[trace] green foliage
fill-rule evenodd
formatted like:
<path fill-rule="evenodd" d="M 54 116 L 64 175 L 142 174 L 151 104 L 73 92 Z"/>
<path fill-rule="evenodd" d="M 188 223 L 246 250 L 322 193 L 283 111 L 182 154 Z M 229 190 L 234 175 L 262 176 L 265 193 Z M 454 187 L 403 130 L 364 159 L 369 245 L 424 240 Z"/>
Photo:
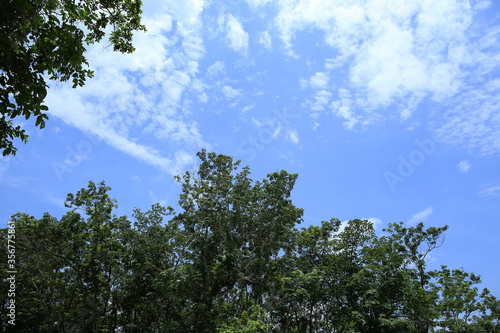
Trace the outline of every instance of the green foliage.
<path fill-rule="evenodd" d="M 63 81 L 73 80 L 73 88 L 84 85 L 86 78 L 92 77 L 93 73 L 88 67 L 88 62 L 85 56 L 86 46 L 102 40 L 108 27 L 112 28 L 109 36 L 109 40 L 115 51 L 131 53 L 134 49 L 132 43 L 132 31 L 146 29 L 141 23 L 141 0 L 119 0 L 115 1 L 99 0 L 2 0 L 2 9 L 0 13 L 0 149 L 4 155 L 15 154 L 17 149 L 13 146 L 13 141 L 16 137 L 27 143 L 28 137 L 25 130 L 13 123 L 15 117 L 35 118 L 35 127 L 45 128 L 47 106 L 43 104 L 46 96 L 48 86 L 46 80 Z"/>
<path fill-rule="evenodd" d="M 46 214 L 40 220 L 21 212 L 11 216 L 16 225 L 17 288 L 16 293 L 16 327 L 6 325 L 7 283 L 1 285 L 0 327 L 5 331 L 15 328 L 16 332 L 171 332 L 203 333 L 322 332 L 398 333 L 403 332 L 500 332 L 500 301 L 486 289 L 479 291 L 480 276 L 458 269 L 427 270 L 427 259 L 431 251 L 442 245 L 445 227 L 404 226 L 403 222 L 390 224 L 379 237 L 369 221 L 356 219 L 343 224 L 337 218 L 297 230 L 303 211 L 293 205 L 290 196 L 297 176 L 284 171 L 272 173 L 260 181 L 250 180 L 250 170 L 228 156 L 202 151 L 198 155 L 201 163 L 197 171 L 176 177 L 181 184 L 180 213 L 156 204 L 149 211 L 134 210 L 133 221 L 113 214 L 118 204 L 108 195 L 110 188 L 104 183 L 89 182 L 88 186 L 67 197 L 66 204 L 70 210 L 59 219 Z M 0 261 L 3 282 L 7 279 L 5 261 Z M 1 242 L 5 252 L 7 230 L 3 228 Z"/>
<path fill-rule="evenodd" d="M 183 184 L 179 204 L 185 210 L 172 220 L 183 227 L 182 233 L 185 239 L 189 240 L 187 246 L 189 250 L 186 254 L 188 261 L 185 268 L 190 286 L 187 297 L 193 306 L 192 316 L 196 332 L 214 332 L 216 327 L 218 307 L 231 294 L 238 294 L 241 301 L 224 308 L 224 317 L 238 317 L 253 304 L 262 304 L 265 290 L 273 271 L 272 261 L 288 245 L 293 227 L 299 222 L 303 211 L 293 206 L 289 197 L 297 176 L 283 171 L 270 174 L 261 181 L 253 182 L 249 177 L 250 172 L 248 166 L 237 173 L 240 162 L 233 162 L 232 157 L 201 151 L 198 155 L 201 161 L 198 171 L 193 176 L 189 171 L 175 179 Z"/>
<path fill-rule="evenodd" d="M 462 269 L 456 269 L 450 270 L 446 266 L 442 266 L 441 271 L 432 272 L 436 279 L 436 287 L 441 296 L 438 301 L 437 308 L 440 314 L 439 326 L 443 332 L 451 331 L 456 332 L 500 332 L 499 300 L 492 296 L 486 288 L 480 294 L 478 288 L 473 286 L 482 282 L 481 278 L 475 274 L 466 272 Z"/>
<path fill-rule="evenodd" d="M 265 323 L 265 314 L 260 306 L 254 305 L 247 311 L 242 311 L 241 316 L 230 319 L 228 324 L 223 324 L 222 327 L 217 329 L 217 333 L 265 333 L 270 329 L 271 325 Z"/>

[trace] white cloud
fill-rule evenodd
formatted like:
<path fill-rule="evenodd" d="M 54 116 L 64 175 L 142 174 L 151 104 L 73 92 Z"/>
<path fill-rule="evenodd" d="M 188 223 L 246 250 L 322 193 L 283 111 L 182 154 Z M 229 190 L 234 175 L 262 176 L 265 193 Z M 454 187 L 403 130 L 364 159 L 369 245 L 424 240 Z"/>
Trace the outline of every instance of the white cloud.
<path fill-rule="evenodd" d="M 329 86 L 329 81 L 330 79 L 328 73 L 324 72 L 318 72 L 311 76 L 308 80 L 304 79 L 300 79 L 299 83 L 302 89 L 311 88 L 315 92 L 314 95 L 313 100 L 309 99 L 303 104 L 311 110 L 311 116 L 315 119 L 319 118 L 319 113 L 325 110 L 325 109 L 331 101 L 332 93 L 328 90 Z"/>
<path fill-rule="evenodd" d="M 229 99 L 233 99 L 239 96 L 240 95 L 240 91 L 229 86 L 225 85 L 226 86 L 223 86 L 221 90 L 222 90 L 223 94 Z"/>
<path fill-rule="evenodd" d="M 36 179 L 30 176 L 20 176 L 14 175 L 9 170 L 12 165 L 14 170 L 17 165 L 22 158 L 22 152 L 18 152 L 15 158 L 8 156 L 3 156 L 0 160 L 0 184 L 2 184 L 14 188 L 32 188 L 34 183 L 35 183 Z"/>
<path fill-rule="evenodd" d="M 217 61 L 207 69 L 207 75 L 210 77 L 212 77 L 216 76 L 220 74 L 224 74 L 225 72 L 225 67 L 224 63 L 220 61 Z"/>
<path fill-rule="evenodd" d="M 496 197 L 500 196 L 500 185 L 496 184 L 497 185 L 489 185 L 479 192 L 479 195 L 486 197 Z"/>
<path fill-rule="evenodd" d="M 500 152 L 500 114 L 498 111 L 500 107 L 500 80 L 496 79 L 492 79 L 479 84 L 474 88 L 464 93 L 455 100 L 455 104 L 446 111 L 439 127 L 435 128 L 437 138 L 441 141 L 447 143 L 467 148 L 469 150 L 478 152 L 483 155 L 494 154 Z"/>
<path fill-rule="evenodd" d="M 302 78 L 300 79 L 299 80 L 299 84 L 302 89 L 305 89 L 309 87 L 309 80 Z"/>
<path fill-rule="evenodd" d="M 316 120 L 318 119 L 321 113 L 325 111 L 330 103 L 333 94 L 329 91 L 325 90 L 317 90 L 315 94 L 312 99 L 308 99 L 305 103 L 301 104 L 306 107 L 310 110 L 310 114 L 313 119 Z"/>
<path fill-rule="evenodd" d="M 278 123 L 272 135 L 272 138 L 275 139 L 278 137 L 282 130 L 282 127 L 280 123 Z"/>
<path fill-rule="evenodd" d="M 359 121 L 354 112 L 353 107 L 353 103 L 350 92 L 349 90 L 341 88 L 338 92 L 339 98 L 338 100 L 331 103 L 331 106 L 334 113 L 345 120 L 344 125 L 347 129 L 352 129 Z"/>
<path fill-rule="evenodd" d="M 490 0 L 477 0 L 476 2 L 475 0 L 474 9 L 477 10 L 484 10 L 490 7 L 492 4 Z"/>
<path fill-rule="evenodd" d="M 371 218 L 360 219 L 369 221 L 372 225 L 374 230 L 377 230 L 382 224 L 382 220 L 378 218 L 374 217 L 369 217 Z M 341 222 L 339 229 L 335 234 L 339 234 L 343 232 L 348 225 L 351 220 L 346 220 Z"/>
<path fill-rule="evenodd" d="M 191 154 L 183 150 L 179 150 L 175 152 L 174 159 L 174 163 L 173 170 L 175 171 L 174 174 L 179 174 L 187 169 L 188 166 L 191 166 L 195 164 L 196 160 L 193 154 Z"/>
<path fill-rule="evenodd" d="M 262 127 L 263 126 L 265 125 L 260 121 L 259 120 L 254 118 L 253 116 L 251 119 L 253 124 L 258 128 Z"/>
<path fill-rule="evenodd" d="M 325 74 L 331 78 L 340 67 L 348 71 L 348 79 L 341 84 L 339 91 L 348 91 L 351 97 L 349 101 L 339 95 L 339 100 L 333 103 L 334 114 L 346 119 L 345 126 L 353 130 L 354 126 L 371 124 L 381 118 L 392 117 L 392 113 L 398 112 L 401 120 L 408 121 L 422 101 L 427 98 L 446 107 L 449 111 L 444 119 L 440 135 L 460 144 L 468 142 L 471 148 L 490 153 L 500 151 L 500 134 L 498 117 L 493 117 L 499 94 L 495 89 L 491 89 L 493 82 L 486 83 L 489 87 L 477 89 L 472 85 L 479 78 L 491 77 L 500 64 L 500 54 L 498 50 L 498 38 L 500 31 L 498 26 L 489 27 L 485 35 L 476 41 L 477 36 L 483 33 L 480 21 L 476 27 L 472 23 L 478 10 L 483 10 L 492 4 L 488 1 L 476 2 L 473 9 L 468 1 L 452 0 L 437 2 L 433 1 L 353 0 L 325 1 L 316 0 L 277 1 L 278 13 L 274 22 L 282 42 L 290 54 L 295 55 L 294 47 L 295 37 L 298 32 L 313 29 L 322 33 L 324 43 L 332 48 L 332 56 L 325 63 Z M 452 115 L 454 109 L 463 107 L 469 110 L 470 114 Z M 301 86 L 305 88 L 306 82 L 301 80 Z M 318 103 L 315 108 L 319 109 L 322 104 Z"/>
<path fill-rule="evenodd" d="M 182 1 L 170 0 L 166 0 L 166 6 L 170 11 L 176 20 L 182 25 L 185 30 L 190 30 L 197 26 L 200 22 L 199 16 L 203 10 L 204 6 L 204 0 L 186 0 Z"/>
<path fill-rule="evenodd" d="M 413 215 L 407 222 L 407 223 L 411 225 L 414 224 L 421 222 L 424 222 L 433 212 L 433 208 L 431 207 L 429 207 Z"/>
<path fill-rule="evenodd" d="M 334 235 L 337 235 L 343 232 L 344 232 L 345 229 L 348 225 L 350 220 L 345 220 L 347 221 L 342 221 L 337 232 L 334 233 Z"/>
<path fill-rule="evenodd" d="M 457 164 L 457 168 L 463 173 L 467 173 L 469 171 L 470 167 L 470 165 L 468 161 L 467 160 L 463 160 Z"/>
<path fill-rule="evenodd" d="M 47 98 L 50 114 L 77 128 L 92 133 L 113 147 L 166 172 L 175 174 L 178 165 L 176 154 L 188 148 L 210 147 L 202 139 L 197 123 L 189 118 L 189 113 L 182 110 L 189 102 L 189 98 L 202 98 L 204 87 L 197 78 L 198 72 L 198 62 L 204 53 L 200 15 L 203 9 L 203 1 L 192 0 L 184 2 L 169 1 L 168 7 L 169 12 L 159 13 L 153 18 L 143 17 L 149 32 L 136 34 L 133 40 L 138 50 L 132 54 L 123 54 L 107 51 L 100 45 L 95 45 L 89 48 L 88 57 L 96 76 L 89 80 L 84 87 L 75 90 L 64 84 L 51 87 L 52 92 Z M 174 29 L 173 20 L 177 23 Z"/>
<path fill-rule="evenodd" d="M 1 159 L 0 160 L 0 183 L 3 183 L 5 179 L 7 170 L 8 170 L 11 161 L 11 157 L 7 156 Z"/>
<path fill-rule="evenodd" d="M 127 139 L 122 136 L 118 135 L 108 131 L 101 133 L 103 139 L 109 144 L 115 148 L 132 156 L 147 163 L 157 167 L 163 171 L 172 173 L 171 167 L 172 161 L 166 158 L 161 157 L 160 153 L 153 148 L 148 146 L 140 145 Z M 174 170 L 173 174 L 175 174 Z"/>
<path fill-rule="evenodd" d="M 299 139 L 298 134 L 296 130 L 289 130 L 287 136 L 289 140 L 295 144 L 299 144 L 300 140 Z"/>
<path fill-rule="evenodd" d="M 231 48 L 235 51 L 242 54 L 246 54 L 248 50 L 249 42 L 249 37 L 248 33 L 244 30 L 242 25 L 237 18 L 230 14 L 224 14 L 224 16 L 219 17 L 220 24 L 225 25 L 226 35 L 226 40 Z"/>
<path fill-rule="evenodd" d="M 313 89 L 324 89 L 328 88 L 329 78 L 328 74 L 324 72 L 318 72 L 310 78 L 310 87 Z"/>
<path fill-rule="evenodd" d="M 267 49 L 271 49 L 272 45 L 272 40 L 270 35 L 268 31 L 265 31 L 259 34 L 259 42 Z"/>
<path fill-rule="evenodd" d="M 365 219 L 369 221 L 373 224 L 374 229 L 378 229 L 382 224 L 382 220 L 378 218 L 374 217 L 370 217 L 370 218 Z"/>
<path fill-rule="evenodd" d="M 266 4 L 271 2 L 274 0 L 246 0 L 246 1 L 249 5 L 250 6 L 254 8 L 266 5 Z M 236 2 L 236 0 L 230 0 L 228 1 Z"/>
<path fill-rule="evenodd" d="M 251 104 L 253 105 L 248 105 L 244 106 L 241 110 L 241 113 L 246 113 L 251 110 L 255 108 L 255 104 Z"/>
<path fill-rule="evenodd" d="M 277 120 L 270 117 L 267 117 L 261 120 L 255 119 L 257 118 L 252 117 L 251 119 L 253 123 L 257 128 L 261 128 L 265 126 L 275 128 L 273 127 L 278 127 L 275 125 L 279 125 L 279 122 L 275 121 Z"/>

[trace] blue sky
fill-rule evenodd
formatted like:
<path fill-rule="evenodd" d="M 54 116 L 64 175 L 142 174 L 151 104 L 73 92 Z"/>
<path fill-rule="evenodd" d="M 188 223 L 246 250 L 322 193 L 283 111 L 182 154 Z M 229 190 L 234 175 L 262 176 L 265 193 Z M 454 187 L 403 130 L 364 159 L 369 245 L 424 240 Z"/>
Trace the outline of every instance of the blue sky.
<path fill-rule="evenodd" d="M 5 226 L 11 214 L 21 210 L 40 218 L 45 211 L 59 218 L 66 210 L 63 204 L 66 194 L 86 186 L 89 180 L 107 182 L 120 205 L 117 214 L 130 216 L 133 208 L 148 209 L 152 203 L 176 206 L 179 188 L 172 177 L 182 171 L 195 169 L 197 151 L 203 148 L 235 157 L 250 166 L 255 180 L 281 168 L 300 175 L 292 198 L 297 206 L 305 209 L 303 227 L 336 217 L 343 221 L 356 218 L 369 218 L 379 231 L 390 222 L 404 221 L 410 226 L 422 221 L 428 226 L 450 225 L 445 244 L 433 253 L 430 266 L 445 264 L 452 268 L 462 267 L 481 275 L 486 286 L 500 296 L 500 171 L 500 86 L 499 3 L 494 1 L 368 0 L 232 0 L 204 1 L 144 0 L 144 21 L 149 32 L 135 34 L 136 53 L 127 55 L 110 52 L 106 44 L 89 47 L 87 55 L 96 76 L 79 90 L 62 83 L 52 83 L 47 100 L 51 115 L 45 130 L 39 131 L 30 123 L 23 123 L 30 135 L 29 145 L 20 146 L 16 156 L 0 159 L 1 226 Z"/>

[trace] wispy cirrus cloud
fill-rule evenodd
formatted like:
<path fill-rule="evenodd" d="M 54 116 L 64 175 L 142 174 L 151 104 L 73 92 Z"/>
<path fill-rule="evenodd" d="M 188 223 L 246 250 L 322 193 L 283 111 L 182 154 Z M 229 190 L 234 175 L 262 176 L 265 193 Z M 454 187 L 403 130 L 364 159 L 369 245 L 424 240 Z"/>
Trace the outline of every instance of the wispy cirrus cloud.
<path fill-rule="evenodd" d="M 480 196 L 492 198 L 493 197 L 499 197 L 500 195 L 500 184 L 491 184 L 484 186 L 484 187 L 479 193 Z"/>
<path fill-rule="evenodd" d="M 433 207 L 427 207 L 427 208 L 419 212 L 418 212 L 411 216 L 407 223 L 411 225 L 421 222 L 423 222 L 428 219 L 428 218 L 433 212 Z"/>
<path fill-rule="evenodd" d="M 500 66 L 500 47 L 497 42 L 500 34 L 500 25 L 490 25 L 485 34 L 481 15 L 491 5 L 491 1 L 442 1 L 438 3 L 429 1 L 408 1 L 400 2 L 388 0 L 342 1 L 297 0 L 273 2 L 278 11 L 274 23 L 285 51 L 293 57 L 303 56 L 295 46 L 299 32 L 313 29 L 322 32 L 322 42 L 331 48 L 332 57 L 325 59 L 324 72 L 332 79 L 338 76 L 339 69 L 347 72 L 337 87 L 325 88 L 319 85 L 308 84 L 313 95 L 303 105 L 309 108 L 316 124 L 321 114 L 331 113 L 343 119 L 345 127 L 351 129 L 376 123 L 383 119 L 398 119 L 403 122 L 410 119 L 424 101 L 433 103 L 447 112 L 432 115 L 435 129 L 443 141 L 467 146 L 474 150 L 487 154 L 500 151 L 500 124 L 498 115 L 498 81 L 492 78 Z M 268 2 L 253 1 L 254 6 L 262 6 Z M 467 108 L 469 113 L 462 112 L 462 108 Z"/>
<path fill-rule="evenodd" d="M 28 188 L 31 183 L 35 181 L 34 177 L 24 176 L 13 176 L 10 171 L 11 166 L 14 166 L 20 162 L 11 157 L 7 156 L 0 159 L 0 184 L 3 184 L 13 188 Z"/>
<path fill-rule="evenodd" d="M 495 71 L 500 63 L 496 43 L 500 29 L 493 29 L 477 40 L 471 40 L 474 18 L 479 9 L 487 8 L 488 2 L 477 2 L 474 8 L 466 2 L 454 0 L 432 4 L 426 1 L 397 2 L 388 0 L 341 1 L 298 0 L 294 1 L 247 0 L 253 11 L 266 10 L 275 5 L 275 11 L 266 12 L 267 24 L 256 31 L 246 31 L 242 21 L 227 9 L 218 12 L 218 28 L 216 37 L 241 56 L 251 58 L 250 37 L 269 50 L 278 50 L 279 40 L 284 53 L 304 58 L 306 50 L 299 54 L 295 46 L 299 32 L 309 29 L 321 32 L 321 44 L 331 49 L 322 69 L 316 70 L 299 82 L 311 95 L 302 100 L 302 106 L 307 108 L 314 121 L 314 129 L 321 125 L 325 115 L 333 115 L 343 120 L 344 126 L 349 129 L 364 127 L 390 119 L 409 120 L 424 100 L 446 106 L 447 112 L 432 124 L 442 141 L 459 144 L 488 153 L 500 151 L 500 121 L 496 112 L 498 104 L 498 83 L 495 79 L 479 80 Z M 247 94 L 244 86 L 226 77 L 228 65 L 218 59 L 200 76 L 200 61 L 206 56 L 204 42 L 206 19 L 202 13 L 211 3 L 200 0 L 191 0 L 180 3 L 170 0 L 164 3 L 154 0 L 154 16 L 145 17 L 148 33 L 136 35 L 137 52 L 125 55 L 104 51 L 100 45 L 89 49 L 89 59 L 97 75 L 81 89 L 73 90 L 63 85 L 51 87 L 54 91 L 48 98 L 51 114 L 78 128 L 98 134 L 110 145 L 163 170 L 170 169 L 175 163 L 175 152 L 211 146 L 202 138 L 200 126 L 189 110 L 193 104 L 219 100 L 221 95 L 235 104 Z M 297 131 L 289 131 L 285 138 L 294 143 L 300 142 Z M 214 88 L 218 91 L 213 94 L 208 91 Z M 465 107 L 473 111 L 466 114 Z"/>
<path fill-rule="evenodd" d="M 88 58 L 96 74 L 84 87 L 74 90 L 64 85 L 52 87 L 53 92 L 47 96 L 50 114 L 79 129 L 93 133 L 113 147 L 138 159 L 169 173 L 177 173 L 180 163 L 190 163 L 183 157 L 186 149 L 210 146 L 202 138 L 196 121 L 190 118 L 185 109 L 190 98 L 203 96 L 203 86 L 197 78 L 199 61 L 204 54 L 201 15 L 204 6 L 203 1 L 192 0 L 181 3 L 170 0 L 163 13 L 158 11 L 155 17 L 144 17 L 148 33 L 137 33 L 134 41 L 137 51 L 132 54 L 122 54 L 106 51 L 99 45 L 89 48 Z M 165 143 L 169 143 L 170 150 L 165 151 Z"/>
<path fill-rule="evenodd" d="M 267 50 L 271 49 L 272 45 L 272 38 L 269 32 L 268 31 L 264 31 L 259 34 L 259 43 L 263 45 Z"/>
<path fill-rule="evenodd" d="M 469 150 L 484 155 L 488 155 L 500 152 L 500 80 L 496 79 L 493 79 L 479 84 L 456 98 L 456 104 L 451 106 L 444 114 L 442 119 L 435 129 L 438 138 L 443 142 L 467 148 Z"/>
<path fill-rule="evenodd" d="M 320 114 L 321 113 L 326 111 L 333 95 L 329 88 L 329 84 L 330 78 L 327 72 L 318 72 L 307 79 L 300 79 L 300 86 L 304 89 L 309 88 L 314 91 L 314 95 L 312 99 L 308 99 L 303 105 L 309 108 L 311 115 L 314 119 L 318 119 Z"/>

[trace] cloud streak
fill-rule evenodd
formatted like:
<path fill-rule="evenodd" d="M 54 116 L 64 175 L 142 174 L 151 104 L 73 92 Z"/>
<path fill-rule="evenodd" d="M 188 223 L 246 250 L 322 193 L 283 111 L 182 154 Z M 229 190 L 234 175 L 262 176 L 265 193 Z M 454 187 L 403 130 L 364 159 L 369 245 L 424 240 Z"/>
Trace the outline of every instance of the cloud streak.
<path fill-rule="evenodd" d="M 486 185 L 484 189 L 479 192 L 479 195 L 485 197 L 491 198 L 500 196 L 500 184 L 492 185 L 491 184 L 487 186 Z"/>
<path fill-rule="evenodd" d="M 407 222 L 410 225 L 417 224 L 415 223 L 423 222 L 429 218 L 429 217 L 433 212 L 433 207 L 429 207 L 413 215 Z"/>
<path fill-rule="evenodd" d="M 202 95 L 203 87 L 196 78 L 198 73 L 199 61 L 204 54 L 201 17 L 204 2 L 192 0 L 182 4 L 171 2 L 170 11 L 152 18 L 145 18 L 148 33 L 137 34 L 135 41 L 137 51 L 132 54 L 119 54 L 106 51 L 99 44 L 90 48 L 88 57 L 96 74 L 84 87 L 75 90 L 63 85 L 51 87 L 53 91 L 48 98 L 50 114 L 79 129 L 91 132 L 111 146 L 133 157 L 158 168 L 164 172 L 175 173 L 178 168 L 176 156 L 181 156 L 186 149 L 211 146 L 203 141 L 197 124 L 184 110 L 190 98 Z M 163 147 L 170 146 L 169 150 L 156 148 L 161 141 Z"/>

